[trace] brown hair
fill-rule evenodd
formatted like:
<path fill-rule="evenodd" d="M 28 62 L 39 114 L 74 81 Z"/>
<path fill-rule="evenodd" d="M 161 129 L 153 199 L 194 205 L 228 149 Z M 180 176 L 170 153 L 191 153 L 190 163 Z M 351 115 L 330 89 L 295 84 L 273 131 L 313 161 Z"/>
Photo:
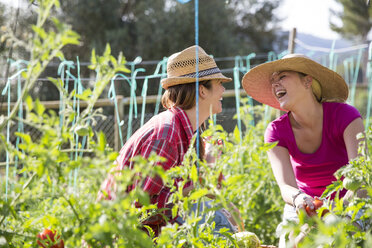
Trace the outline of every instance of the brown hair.
<path fill-rule="evenodd" d="M 172 86 L 165 90 L 161 100 L 164 108 L 168 109 L 172 107 L 179 107 L 184 110 L 190 109 L 196 105 L 196 91 L 195 82 L 193 83 L 180 84 Z M 204 145 L 202 141 L 201 137 L 199 137 L 199 158 L 204 159 L 205 150 L 204 149 Z M 204 81 L 200 81 L 198 84 L 210 89 L 212 85 L 212 80 L 206 80 Z M 202 123 L 200 130 L 199 128 L 200 134 L 205 128 L 205 123 Z M 194 146 L 196 150 L 196 145 L 194 142 Z"/>
<path fill-rule="evenodd" d="M 161 100 L 164 108 L 168 109 L 172 107 L 179 107 L 185 110 L 191 109 L 196 103 L 196 94 L 195 83 L 188 83 L 184 84 L 180 84 L 169 87 L 164 93 Z M 202 81 L 198 83 L 208 89 L 212 88 L 211 87 L 211 80 L 205 80 L 207 81 Z"/>

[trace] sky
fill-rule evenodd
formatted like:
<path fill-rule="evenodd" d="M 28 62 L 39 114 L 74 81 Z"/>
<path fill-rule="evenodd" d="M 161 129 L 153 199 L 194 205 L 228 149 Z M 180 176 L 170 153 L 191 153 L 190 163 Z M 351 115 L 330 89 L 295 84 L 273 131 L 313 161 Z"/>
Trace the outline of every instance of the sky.
<path fill-rule="evenodd" d="M 331 16 L 330 9 L 338 11 L 342 10 L 342 6 L 333 0 L 283 0 L 281 7 L 277 10 L 276 14 L 281 18 L 285 18 L 281 25 L 283 30 L 291 31 L 295 27 L 297 32 L 309 34 L 322 38 L 329 39 L 335 39 L 340 38 L 338 34 L 332 31 L 329 27 L 329 20 Z M 337 19 L 332 18 L 332 21 L 338 24 Z"/>
<path fill-rule="evenodd" d="M 338 34 L 330 30 L 329 25 L 330 12 L 329 9 L 333 9 L 338 10 L 342 9 L 339 4 L 334 1 L 336 0 L 283 0 L 280 8 L 276 12 L 281 18 L 285 18 L 282 24 L 282 30 L 292 30 L 295 26 L 298 32 L 310 34 L 318 37 L 328 39 L 335 39 L 339 38 Z M 17 5 L 18 0 L 0 0 L 2 2 L 9 4 Z"/>

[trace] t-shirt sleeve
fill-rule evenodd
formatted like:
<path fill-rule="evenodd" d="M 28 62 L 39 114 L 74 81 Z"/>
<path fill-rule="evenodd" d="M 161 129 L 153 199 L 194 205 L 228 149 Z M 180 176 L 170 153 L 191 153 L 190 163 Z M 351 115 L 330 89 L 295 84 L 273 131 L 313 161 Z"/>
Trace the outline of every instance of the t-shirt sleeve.
<path fill-rule="evenodd" d="M 335 112 L 336 115 L 334 120 L 337 120 L 338 125 L 337 123 L 338 130 L 337 130 L 339 135 L 343 135 L 344 131 L 351 122 L 358 118 L 361 118 L 361 115 L 359 111 L 354 107 L 348 104 L 342 102 Z"/>
<path fill-rule="evenodd" d="M 276 122 L 271 122 L 266 129 L 265 133 L 264 138 L 265 143 L 271 143 L 278 142 L 278 144 L 276 145 L 280 146 L 287 147 L 285 140 L 283 140 L 280 136 L 280 132 L 278 131 L 278 127 Z"/>

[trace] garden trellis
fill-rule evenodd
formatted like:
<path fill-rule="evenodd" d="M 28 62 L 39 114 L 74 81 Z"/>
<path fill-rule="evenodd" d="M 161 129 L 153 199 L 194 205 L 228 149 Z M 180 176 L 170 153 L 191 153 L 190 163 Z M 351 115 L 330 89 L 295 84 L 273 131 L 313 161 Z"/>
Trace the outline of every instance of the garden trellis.
<path fill-rule="evenodd" d="M 160 100 L 162 92 L 160 80 L 166 76 L 166 66 L 167 58 L 157 62 L 155 71 L 151 74 L 145 75 L 146 69 L 141 67 L 143 61 L 139 56 L 135 61 L 126 63 L 131 69 L 131 73 L 126 75 L 118 72 L 111 80 L 111 84 L 109 85 L 108 94 L 106 102 L 110 102 L 114 109 L 115 124 L 118 131 L 117 143 L 122 146 L 125 142 L 122 132 L 126 132 L 127 140 L 133 132 L 133 120 L 137 120 L 139 117 L 137 109 L 137 105 L 141 104 L 140 126 L 144 125 L 146 112 L 145 113 L 146 105 L 155 103 L 155 111 L 147 114 L 154 115 L 160 111 Z M 368 128 L 370 124 L 372 100 L 372 66 L 371 62 L 372 52 L 372 42 L 369 46 L 359 47 L 355 48 L 354 53 L 346 58 L 342 62 L 339 58 L 340 53 L 334 50 L 320 58 L 327 67 L 327 57 L 328 59 L 328 67 L 334 70 L 339 69 L 336 65 L 343 65 L 343 72 L 337 71 L 344 77 L 350 88 L 349 103 L 355 106 L 355 101 L 358 97 L 356 88 L 360 87 L 367 92 L 367 98 L 364 103 L 366 107 L 365 118 L 365 127 Z M 287 53 L 287 51 L 278 54 L 271 52 L 265 55 L 252 53 L 244 56 L 239 56 L 233 57 L 234 64 L 234 68 L 221 68 L 226 73 L 232 73 L 233 81 L 233 89 L 225 92 L 225 96 L 231 96 L 235 97 L 236 124 L 241 134 L 243 126 L 241 125 L 239 108 L 241 105 L 241 77 L 254 65 L 254 61 L 258 58 L 266 57 L 266 61 L 271 61 L 279 59 Z M 60 98 L 57 112 L 62 114 L 65 107 L 63 94 L 70 91 L 75 91 L 78 95 L 82 93 L 85 88 L 89 87 L 87 80 L 80 77 L 80 65 L 78 57 L 76 61 L 62 61 L 58 67 L 58 79 L 64 82 L 65 92 L 60 91 Z M 11 102 L 11 96 L 19 100 L 22 89 L 22 78 L 21 74 L 26 70 L 27 61 L 20 60 L 18 61 L 9 61 L 12 74 L 7 80 L 7 84 L 0 90 L 6 100 L 3 104 L 3 110 L 6 106 L 6 112 L 9 117 L 14 102 Z M 15 171 L 10 175 L 10 167 L 17 167 L 18 163 L 17 156 L 10 161 L 7 150 L 4 158 L 1 159 L 1 168 L 6 168 L 2 176 L 6 180 L 5 197 L 5 199 L 10 188 L 8 184 L 9 177 L 15 177 Z M 25 128 L 22 120 L 24 113 L 24 109 L 23 104 L 19 104 L 17 118 L 15 123 L 17 132 L 24 132 Z M 368 54 L 368 61 L 365 67 L 365 84 L 358 83 L 357 80 L 360 74 L 362 63 L 362 55 Z M 115 84 L 126 83 L 130 86 L 130 91 L 127 96 L 117 95 L 115 89 Z M 160 83 L 156 85 L 150 87 L 158 87 L 157 95 L 147 95 L 149 79 L 155 79 Z M 73 109 L 76 113 L 76 119 L 80 114 L 80 108 L 84 106 L 82 101 L 74 95 L 73 100 Z M 14 133 L 10 132 L 12 123 L 8 121 L 5 132 L 7 143 L 14 139 Z M 264 118 L 268 122 L 273 115 L 271 107 L 266 106 Z M 124 126 L 123 105 L 129 105 L 128 121 Z M 78 152 L 78 148 L 75 147 L 76 151 L 70 153 L 71 159 L 76 159 L 84 155 L 82 151 Z M 72 185 L 76 185 L 76 180 L 78 180 L 78 169 L 76 169 L 70 180 Z M 20 137 L 16 137 L 15 145 L 17 150 L 19 145 L 22 141 Z M 82 147 L 86 146 L 86 137 L 83 137 L 81 143 Z M 73 81 L 73 89 L 69 89 L 68 81 Z M 254 106 L 253 100 L 248 97 L 248 104 Z M 137 87 L 139 85 L 137 81 L 142 81 L 142 90 Z M 76 145 L 79 138 L 75 133 Z M 60 116 L 61 126 L 64 116 Z M 76 74 L 71 73 L 73 69 L 76 69 Z M 141 103 L 137 102 L 138 99 L 142 99 Z M 221 58 L 216 58 L 217 61 L 221 61 Z M 254 126 L 254 120 L 250 123 Z M 136 93 L 140 90 L 140 94 Z"/>

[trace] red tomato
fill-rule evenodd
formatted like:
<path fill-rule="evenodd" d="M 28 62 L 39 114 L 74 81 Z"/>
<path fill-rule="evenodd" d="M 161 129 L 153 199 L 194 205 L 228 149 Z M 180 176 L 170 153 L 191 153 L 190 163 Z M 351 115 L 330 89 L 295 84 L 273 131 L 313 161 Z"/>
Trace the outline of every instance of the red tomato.
<path fill-rule="evenodd" d="M 311 217 L 317 214 L 315 209 L 310 209 L 309 205 L 308 207 L 307 205 L 305 209 L 308 216 Z"/>
<path fill-rule="evenodd" d="M 59 234 L 56 238 L 56 235 L 57 233 L 54 229 L 53 231 L 49 229 L 44 229 L 44 231 L 43 232 L 38 234 L 37 237 L 37 244 L 42 247 L 45 248 L 64 248 L 64 243 Z"/>
<path fill-rule="evenodd" d="M 311 217 L 312 216 L 317 215 L 317 209 L 321 207 L 323 205 L 323 201 L 318 198 L 315 198 L 313 202 L 314 206 L 314 209 L 310 209 L 309 205 L 308 207 L 307 205 L 305 208 L 307 215 Z M 329 212 L 326 208 L 324 211 L 323 209 L 321 216 L 323 217 L 325 214 Z"/>
<path fill-rule="evenodd" d="M 315 198 L 313 202 L 313 203 L 315 207 L 315 209 L 316 209 L 320 208 L 323 204 L 323 201 L 318 198 Z"/>

